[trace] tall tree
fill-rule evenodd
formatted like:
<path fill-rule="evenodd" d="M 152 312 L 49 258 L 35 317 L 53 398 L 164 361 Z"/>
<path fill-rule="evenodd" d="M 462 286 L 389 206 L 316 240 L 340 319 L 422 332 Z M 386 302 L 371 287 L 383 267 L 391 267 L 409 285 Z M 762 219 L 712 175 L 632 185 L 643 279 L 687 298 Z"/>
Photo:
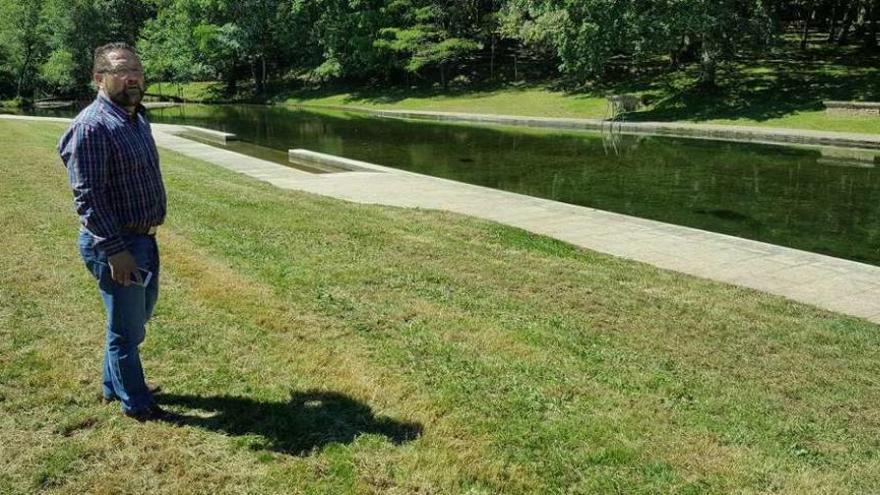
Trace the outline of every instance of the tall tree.
<path fill-rule="evenodd" d="M 392 15 L 397 1 L 373 0 L 293 0 L 293 12 L 298 24 L 308 23 L 308 45 L 312 47 L 308 52 L 311 63 L 310 77 L 320 80 L 335 79 L 356 79 L 363 80 L 378 76 L 387 76 L 395 67 L 395 60 L 389 53 L 374 46 L 374 42 L 379 36 L 380 30 L 389 23 L 387 16 Z"/>
<path fill-rule="evenodd" d="M 111 42 L 121 41 L 133 43 L 138 39 L 142 24 L 153 10 L 144 0 L 45 0 L 43 15 L 45 24 L 52 27 L 48 42 L 50 53 L 48 60 L 40 60 L 44 77 L 59 91 L 66 93 L 86 93 L 91 81 L 91 69 L 94 49 L 98 46 Z"/>
<path fill-rule="evenodd" d="M 446 87 L 449 80 L 449 71 L 454 69 L 459 62 L 484 46 L 478 40 L 480 25 L 480 9 L 472 3 L 462 1 L 456 5 L 440 5 L 451 3 L 433 1 L 423 2 L 402 1 L 395 4 L 405 13 L 397 18 L 401 27 L 386 27 L 380 30 L 380 37 L 373 45 L 380 49 L 386 49 L 399 56 L 405 69 L 411 73 L 418 74 L 426 70 L 434 69 L 438 71 L 441 84 Z"/>
<path fill-rule="evenodd" d="M 219 75 L 204 63 L 205 53 L 200 51 L 196 36 L 201 20 L 197 4 L 191 2 L 176 2 L 160 10 L 157 17 L 146 22 L 137 47 L 146 72 L 150 77 L 160 81 L 173 82 L 182 82 L 216 77 Z"/>
<path fill-rule="evenodd" d="M 42 13 L 44 2 L 39 0 L 24 2 L 16 0 L 0 0 L 0 45 L 4 50 L 7 64 L 15 80 L 15 97 L 32 96 L 37 84 L 38 67 L 47 50 L 47 40 L 48 34 Z"/>

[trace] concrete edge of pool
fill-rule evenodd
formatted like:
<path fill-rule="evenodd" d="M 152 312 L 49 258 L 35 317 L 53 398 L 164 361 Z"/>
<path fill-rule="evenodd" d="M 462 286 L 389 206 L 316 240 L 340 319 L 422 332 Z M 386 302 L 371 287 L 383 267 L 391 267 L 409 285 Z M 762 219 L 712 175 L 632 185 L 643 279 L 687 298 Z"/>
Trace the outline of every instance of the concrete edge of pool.
<path fill-rule="evenodd" d="M 624 134 L 649 135 L 744 142 L 762 144 L 829 146 L 880 149 L 880 135 L 860 133 L 806 130 L 786 128 L 669 122 L 651 122 L 609 121 L 598 119 L 558 118 L 429 111 L 399 110 L 385 110 L 359 107 L 311 105 L 291 105 L 295 108 L 331 109 L 366 113 L 381 117 L 405 119 L 487 124 L 524 127 L 572 130 L 605 131 Z"/>
<path fill-rule="evenodd" d="M 180 130 L 173 125 L 153 124 L 158 146 L 257 178 L 281 188 L 300 190 L 361 203 L 446 210 L 494 221 L 552 237 L 585 248 L 646 263 L 669 270 L 764 291 L 833 311 L 880 323 L 880 267 L 745 239 L 487 188 L 361 162 L 358 171 L 327 174 L 314 174 L 204 144 L 175 135 Z M 297 154 L 326 161 L 350 165 L 351 160 L 297 149 Z M 63 119 L 0 115 L 6 118 L 69 122 Z"/>

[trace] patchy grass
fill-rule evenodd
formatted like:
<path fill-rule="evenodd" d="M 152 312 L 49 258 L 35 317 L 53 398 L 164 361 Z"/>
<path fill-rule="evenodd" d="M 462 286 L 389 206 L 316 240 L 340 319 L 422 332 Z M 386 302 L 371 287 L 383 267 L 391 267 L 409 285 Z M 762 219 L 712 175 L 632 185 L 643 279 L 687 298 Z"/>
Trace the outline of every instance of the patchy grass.
<path fill-rule="evenodd" d="M 186 417 L 183 425 L 132 422 L 98 401 L 103 320 L 100 300 L 75 250 L 76 223 L 63 171 L 53 148 L 63 127 L 54 124 L 0 121 L 0 217 L 6 254 L 0 260 L 0 493 L 696 493 L 866 493 L 880 486 L 879 326 L 755 292 L 692 278 L 587 251 L 507 227 L 445 213 L 366 206 L 282 190 L 173 153 L 162 152 L 171 215 L 159 235 L 163 258 L 162 295 L 142 353 L 149 377 L 165 386 L 164 405 Z"/>

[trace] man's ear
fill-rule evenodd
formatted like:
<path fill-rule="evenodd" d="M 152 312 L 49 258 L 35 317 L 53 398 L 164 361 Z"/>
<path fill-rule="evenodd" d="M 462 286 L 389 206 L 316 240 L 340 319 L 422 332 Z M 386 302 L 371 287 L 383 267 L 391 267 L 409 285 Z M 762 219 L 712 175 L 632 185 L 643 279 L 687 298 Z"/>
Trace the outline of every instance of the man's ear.
<path fill-rule="evenodd" d="M 99 73 L 93 73 L 93 83 L 95 87 L 99 90 L 102 88 L 103 78 L 103 74 Z"/>

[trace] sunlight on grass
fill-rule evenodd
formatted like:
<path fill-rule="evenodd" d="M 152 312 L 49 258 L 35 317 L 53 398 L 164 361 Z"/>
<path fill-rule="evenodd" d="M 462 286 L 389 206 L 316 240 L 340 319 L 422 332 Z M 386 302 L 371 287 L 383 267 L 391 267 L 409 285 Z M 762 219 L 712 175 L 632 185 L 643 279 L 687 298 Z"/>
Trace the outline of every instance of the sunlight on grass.
<path fill-rule="evenodd" d="M 162 295 L 142 352 L 148 376 L 165 387 L 164 405 L 186 417 L 182 425 L 131 422 L 98 401 L 103 320 L 97 294 L 75 251 L 76 222 L 66 181 L 54 148 L 63 125 L 0 121 L 0 167 L 4 176 L 0 219 L 8 251 L 0 265 L 0 492 L 273 493 L 866 493 L 880 484 L 877 364 L 880 360 L 880 326 L 755 292 L 714 283 L 583 250 L 519 230 L 446 213 L 359 205 L 276 188 L 174 153 L 162 152 L 171 215 L 159 234 L 163 256 Z"/>

